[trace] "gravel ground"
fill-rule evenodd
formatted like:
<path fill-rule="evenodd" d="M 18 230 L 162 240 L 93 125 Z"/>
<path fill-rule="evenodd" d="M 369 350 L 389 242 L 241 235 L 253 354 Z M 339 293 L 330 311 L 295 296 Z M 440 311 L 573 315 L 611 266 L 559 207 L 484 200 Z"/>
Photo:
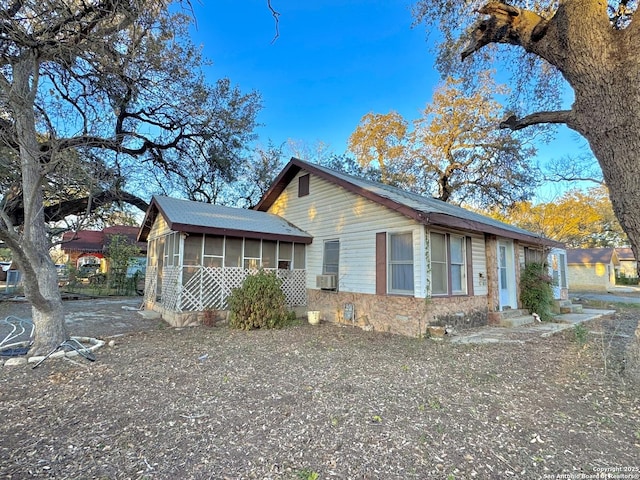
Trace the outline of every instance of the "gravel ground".
<path fill-rule="evenodd" d="M 455 345 L 445 341 L 421 340 L 324 324 L 316 327 L 304 324 L 274 331 L 239 332 L 224 327 L 175 329 L 150 320 L 142 329 L 110 332 L 108 315 L 86 324 L 84 330 L 102 328 L 100 335 L 117 334 L 116 345 L 97 350 L 97 361 L 52 359 L 33 370 L 30 366 L 0 367 L 0 478 L 113 479 L 386 479 L 557 478 L 556 474 L 590 475 L 609 467 L 640 480 L 640 388 L 627 383 L 619 373 L 624 365 L 621 352 L 638 322 L 639 312 L 630 310 L 589 324 L 582 343 L 571 330 L 545 339 L 531 334 L 521 342 L 480 345 Z M 113 304 L 117 323 L 135 325 L 137 314 Z M 73 308 L 84 309 L 77 301 Z"/>

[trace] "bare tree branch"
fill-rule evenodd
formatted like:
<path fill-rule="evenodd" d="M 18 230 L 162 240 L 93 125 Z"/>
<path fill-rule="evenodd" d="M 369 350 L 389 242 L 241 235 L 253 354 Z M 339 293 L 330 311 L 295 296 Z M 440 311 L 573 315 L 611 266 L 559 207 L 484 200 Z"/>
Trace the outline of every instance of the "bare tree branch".
<path fill-rule="evenodd" d="M 275 33 L 274 38 L 273 38 L 271 43 L 273 44 L 279 37 L 279 19 L 280 13 L 274 9 L 272 5 L 271 0 L 267 0 L 268 7 L 274 19 L 275 29 Z"/>
<path fill-rule="evenodd" d="M 70 215 L 90 215 L 100 208 L 115 202 L 128 204 L 136 207 L 143 212 L 148 208 L 148 203 L 142 199 L 130 193 L 116 190 L 107 190 L 82 197 L 66 200 L 44 207 L 44 214 L 47 222 L 57 222 L 63 220 Z M 2 219 L 5 224 L 20 225 L 24 222 L 24 206 L 22 202 L 22 196 L 14 196 L 11 201 L 5 201 L 2 206 Z"/>
<path fill-rule="evenodd" d="M 514 115 L 511 115 L 500 123 L 500 128 L 504 129 L 519 130 L 532 125 L 552 123 L 553 124 L 565 124 L 571 127 L 573 118 L 573 110 L 563 110 L 561 111 L 556 111 L 538 112 L 531 114 L 519 119 Z"/>

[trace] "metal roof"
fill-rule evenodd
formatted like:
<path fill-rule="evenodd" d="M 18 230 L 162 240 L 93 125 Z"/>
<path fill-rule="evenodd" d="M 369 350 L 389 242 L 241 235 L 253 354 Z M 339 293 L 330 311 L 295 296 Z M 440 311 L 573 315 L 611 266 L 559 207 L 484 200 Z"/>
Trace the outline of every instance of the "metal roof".
<path fill-rule="evenodd" d="M 397 211 L 426 225 L 435 225 L 496 234 L 497 235 L 526 241 L 536 244 L 563 247 L 562 243 L 547 238 L 535 233 L 430 197 L 426 197 L 408 192 L 395 187 L 357 177 L 322 166 L 305 162 L 293 157 L 269 190 L 255 208 L 266 211 L 273 203 L 286 186 L 301 169 L 321 177 L 344 188 Z"/>
<path fill-rule="evenodd" d="M 311 243 L 312 239 L 311 235 L 296 227 L 282 218 L 276 215 L 260 211 L 236 208 L 162 196 L 153 196 L 151 204 L 147 212 L 139 237 L 142 240 L 146 239 L 152 224 L 158 213 L 162 214 L 170 229 L 176 231 L 191 233 L 205 233 L 223 235 L 241 236 L 251 238 L 275 239 L 307 243 Z"/>

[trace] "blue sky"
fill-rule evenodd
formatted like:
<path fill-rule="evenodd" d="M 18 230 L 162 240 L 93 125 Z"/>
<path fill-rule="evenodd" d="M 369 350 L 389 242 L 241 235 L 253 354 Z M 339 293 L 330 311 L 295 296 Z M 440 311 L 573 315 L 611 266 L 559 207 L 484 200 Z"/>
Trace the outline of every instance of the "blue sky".
<path fill-rule="evenodd" d="M 275 25 L 265 0 L 220 0 L 203 4 L 193 4 L 198 27 L 193 32 L 194 43 L 203 45 L 204 55 L 214 63 L 206 72 L 213 79 L 227 76 L 244 91 L 257 90 L 262 94 L 263 107 L 258 120 L 265 125 L 257 130 L 262 146 L 270 140 L 278 145 L 291 139 L 313 146 L 317 142 L 328 143 L 332 152 L 339 154 L 345 152 L 347 139 L 367 112 L 386 113 L 395 109 L 408 120 L 416 119 L 430 98 L 439 80 L 423 24 L 412 28 L 411 1 L 399 0 L 377 1 L 349 0 L 329 0 L 310 2 L 286 0 L 272 0 L 272 4 L 280 13 L 278 38 L 274 41 Z M 540 156 L 546 159 L 574 152 L 584 153 L 583 141 L 566 129 L 562 129 L 556 141 L 540 150 Z"/>
<path fill-rule="evenodd" d="M 410 1 L 354 1 L 328 0 L 321 2 L 296 2 L 288 0 L 273 0 L 273 4 L 280 12 L 280 37 L 272 43 L 275 32 L 275 26 L 265 0 L 239 1 L 220 0 L 213 4 L 195 5 L 198 27 L 193 36 L 195 42 L 203 44 L 204 52 L 215 63 L 209 72 L 215 76 L 227 76 L 244 90 L 254 89 L 262 92 L 264 107 L 258 120 L 265 125 L 258 133 L 265 144 L 268 138 L 279 144 L 290 138 L 309 142 L 322 141 L 330 144 L 337 154 L 346 149 L 346 140 L 356 127 L 361 117 L 368 112 L 386 113 L 393 108 L 408 118 L 417 117 L 429 98 L 438 79 L 422 27 L 411 28 Z"/>

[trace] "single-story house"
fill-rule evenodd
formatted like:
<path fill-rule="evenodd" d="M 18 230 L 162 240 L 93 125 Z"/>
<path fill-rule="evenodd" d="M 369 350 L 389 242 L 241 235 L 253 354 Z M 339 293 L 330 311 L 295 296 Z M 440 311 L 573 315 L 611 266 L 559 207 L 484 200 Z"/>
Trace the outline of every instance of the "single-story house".
<path fill-rule="evenodd" d="M 162 197 L 153 197 L 138 239 L 149 242 L 145 306 L 159 311 L 174 325 L 193 322 L 195 313 L 208 308 L 224 308 L 224 297 L 257 267 L 273 268 L 290 283 L 285 288 L 296 293 L 286 293 L 291 305 L 319 312 L 323 320 L 360 325 L 367 328 L 414 336 L 424 334 L 428 325 L 453 325 L 459 328 L 483 325 L 495 320 L 502 311 L 519 308 L 519 273 L 526 263 L 542 261 L 551 250 L 557 257 L 555 264 L 558 280 L 557 299 L 568 298 L 564 245 L 533 233 L 435 199 L 427 198 L 292 158 L 253 211 L 241 210 Z"/>
<path fill-rule="evenodd" d="M 226 300 L 232 289 L 241 286 L 246 276 L 260 268 L 275 272 L 283 282 L 283 290 L 290 307 L 305 307 L 307 302 L 306 279 L 306 248 L 312 241 L 312 236 L 279 217 L 269 213 L 190 201 L 162 196 L 154 196 L 146 213 L 139 235 L 139 240 L 148 242 L 147 269 L 145 291 L 145 308 L 161 312 L 164 319 L 174 325 L 190 324 L 198 320 L 199 313 L 208 310 L 222 311 L 227 308 Z"/>
<path fill-rule="evenodd" d="M 618 256 L 614 248 L 589 248 L 585 249 L 567 249 L 567 259 L 569 279 L 572 290 L 581 291 L 596 290 L 607 291 L 612 289 L 615 285 L 615 279 L 616 271 L 619 267 L 619 263 Z"/>
<path fill-rule="evenodd" d="M 105 273 L 108 269 L 106 256 L 106 252 L 111 240 L 111 237 L 115 235 L 121 235 L 127 238 L 128 242 L 137 246 L 140 251 L 140 258 L 136 258 L 137 268 L 144 272 L 147 249 L 147 242 L 138 242 L 137 238 L 140 228 L 135 226 L 124 226 L 120 225 L 116 226 L 107 227 L 102 230 L 88 230 L 70 231 L 63 234 L 60 247 L 64 254 L 64 263 L 70 264 L 79 269 L 85 265 L 100 265 L 100 271 Z"/>
<path fill-rule="evenodd" d="M 632 249 L 629 247 L 616 247 L 614 250 L 618 259 L 618 267 L 616 271 L 616 277 L 623 277 L 627 279 L 638 279 L 638 263 Z"/>

